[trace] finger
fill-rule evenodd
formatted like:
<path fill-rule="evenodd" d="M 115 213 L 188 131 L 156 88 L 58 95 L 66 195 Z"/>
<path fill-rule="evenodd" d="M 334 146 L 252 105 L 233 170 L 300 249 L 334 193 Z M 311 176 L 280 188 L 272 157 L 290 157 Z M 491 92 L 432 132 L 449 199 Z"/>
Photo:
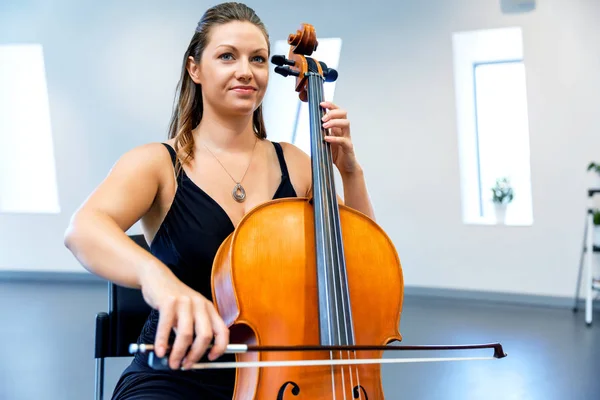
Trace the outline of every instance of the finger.
<path fill-rule="evenodd" d="M 345 137 L 349 137 L 349 133 L 345 132 L 343 129 L 334 127 L 335 128 L 331 128 L 327 129 L 327 135 L 325 136 L 334 136 Z"/>
<path fill-rule="evenodd" d="M 181 367 L 181 361 L 187 352 L 192 342 L 194 330 L 192 307 L 191 299 L 188 297 L 180 297 L 177 302 L 177 331 L 176 336 L 170 356 L 169 360 L 169 364 L 172 369 L 177 369 Z"/>
<path fill-rule="evenodd" d="M 329 111 L 322 117 L 322 121 L 325 122 L 332 119 L 347 119 L 347 111 L 342 109 L 336 109 L 334 110 Z"/>
<path fill-rule="evenodd" d="M 228 328 L 220 316 L 213 307 L 213 312 L 211 313 L 212 319 L 212 323 L 214 335 L 215 340 L 212 348 L 209 354 L 209 358 L 211 361 L 221 356 L 225 352 L 226 348 L 229 343 L 229 330 Z"/>
<path fill-rule="evenodd" d="M 319 104 L 324 108 L 330 110 L 339 109 L 339 107 L 333 103 L 329 101 L 324 101 Z"/>
<path fill-rule="evenodd" d="M 206 309 L 206 302 L 200 299 L 193 301 L 194 307 L 194 327 L 196 336 L 190 350 L 185 358 L 183 367 L 186 369 L 190 369 L 194 363 L 198 362 L 204 354 L 212 339 L 213 335 L 210 318 Z"/>
<path fill-rule="evenodd" d="M 336 136 L 325 136 L 325 140 L 330 143 L 333 143 L 341 145 L 346 151 L 347 152 L 353 150 L 353 145 L 350 139 L 344 137 Z"/>
<path fill-rule="evenodd" d="M 349 120 L 345 119 L 334 119 L 328 121 L 323 124 L 323 128 L 329 129 L 330 128 L 336 128 L 347 129 L 351 126 Z"/>
<path fill-rule="evenodd" d="M 155 353 L 158 357 L 162 357 L 165 355 L 172 327 L 174 323 L 175 314 L 174 310 L 175 298 L 170 296 L 161 306 L 159 313 L 159 319 L 157 327 L 157 332 L 155 338 Z"/>

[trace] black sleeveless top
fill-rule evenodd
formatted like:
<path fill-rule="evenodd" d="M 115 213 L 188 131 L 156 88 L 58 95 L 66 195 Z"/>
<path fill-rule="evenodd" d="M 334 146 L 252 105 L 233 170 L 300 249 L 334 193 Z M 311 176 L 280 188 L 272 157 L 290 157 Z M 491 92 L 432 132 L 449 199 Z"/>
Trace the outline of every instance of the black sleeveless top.
<path fill-rule="evenodd" d="M 177 188 L 172 204 L 150 246 L 151 253 L 172 270 L 181 281 L 212 301 L 211 284 L 211 273 L 213 261 L 220 245 L 234 230 L 234 225 L 225 210 L 211 197 L 199 187 L 182 170 L 177 177 Z M 149 390 L 156 390 L 158 384 L 163 384 L 171 390 L 182 390 L 184 386 L 191 385 L 196 397 L 206 386 L 227 396 L 232 392 L 236 370 L 173 371 L 158 373 L 147 366 L 147 359 L 145 355 L 137 354 L 118 382 L 113 399 L 138 398 L 130 397 L 126 393 L 139 395 L 150 394 Z M 281 169 L 281 182 L 272 198 L 298 197 L 290 180 L 280 143 L 273 142 Z M 154 343 L 158 319 L 158 311 L 152 310 L 138 339 L 138 343 Z M 176 158 L 176 152 L 169 144 L 163 143 L 169 152 L 174 166 Z M 224 355 L 219 361 L 235 360 L 234 355 Z M 175 385 L 184 385 L 177 389 Z M 148 392 L 144 392 L 146 384 Z"/>
<path fill-rule="evenodd" d="M 182 169 L 178 179 L 178 187 L 171 207 L 150 246 L 151 253 L 164 263 L 170 267 L 179 279 L 212 301 L 210 279 L 213 260 L 220 245 L 234 229 L 233 223 L 226 212 L 218 203 L 191 180 Z M 272 198 L 297 197 L 296 193 L 291 183 L 280 143 L 273 143 L 279 160 L 282 175 L 280 184 Z M 174 165 L 176 157 L 175 150 L 167 144 L 163 143 L 169 151 Z"/>

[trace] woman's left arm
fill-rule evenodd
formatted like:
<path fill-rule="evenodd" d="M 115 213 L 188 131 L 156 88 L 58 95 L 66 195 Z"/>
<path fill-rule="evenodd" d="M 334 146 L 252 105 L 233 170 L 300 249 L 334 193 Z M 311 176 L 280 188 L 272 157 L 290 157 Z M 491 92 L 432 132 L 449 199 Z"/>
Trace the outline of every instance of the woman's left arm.
<path fill-rule="evenodd" d="M 324 128 L 328 129 L 330 134 L 324 139 L 331 144 L 333 161 L 340 173 L 342 179 L 344 192 L 344 204 L 366 215 L 375 220 L 374 212 L 368 192 L 363 170 L 357 161 L 350 133 L 350 123 L 347 117 L 347 112 L 330 102 L 324 102 L 320 105 L 327 110 L 328 110 L 322 120 Z"/>
<path fill-rule="evenodd" d="M 338 202 L 356 210 L 375 220 L 374 212 L 367 189 L 363 169 L 356 160 L 353 144 L 350 137 L 350 127 L 346 111 L 329 102 L 324 102 L 320 105 L 328 110 L 323 119 L 323 127 L 328 129 L 329 135 L 325 136 L 325 140 L 331 144 L 331 150 L 334 163 L 338 169 L 343 182 L 344 200 L 338 195 Z M 286 159 L 291 170 L 292 178 L 298 193 L 305 193 L 306 197 L 312 197 L 312 186 L 311 163 L 310 156 L 292 144 L 282 142 Z"/>
<path fill-rule="evenodd" d="M 374 220 L 375 220 L 374 212 L 364 177 L 364 172 L 360 166 L 351 173 L 346 173 L 341 175 L 343 184 L 344 194 L 344 204 L 349 207 L 361 212 Z"/>

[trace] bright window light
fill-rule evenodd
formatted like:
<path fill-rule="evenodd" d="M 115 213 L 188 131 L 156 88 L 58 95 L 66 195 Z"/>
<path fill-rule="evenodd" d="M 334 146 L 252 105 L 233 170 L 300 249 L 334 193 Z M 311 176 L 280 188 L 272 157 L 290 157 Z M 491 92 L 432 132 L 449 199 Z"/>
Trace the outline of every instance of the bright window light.
<path fill-rule="evenodd" d="M 530 164 L 529 130 L 525 65 L 523 56 L 522 33 L 520 28 L 503 28 L 497 29 L 457 33 L 453 36 L 454 70 L 461 185 L 463 222 L 469 224 L 493 224 L 497 222 L 493 203 L 491 189 L 497 179 L 509 178 L 514 191 L 514 199 L 507 208 L 505 224 L 510 225 L 531 225 L 533 221 Z"/>
<path fill-rule="evenodd" d="M 0 213 L 60 213 L 58 196 L 49 105 L 42 47 L 36 43 L 25 45 L 0 45 L 0 144 Z"/>
<path fill-rule="evenodd" d="M 491 193 L 490 189 L 495 183 L 497 178 L 508 177 L 517 195 L 507 211 L 511 212 L 511 220 L 523 223 L 532 223 L 531 190 L 527 104 L 525 85 L 525 69 L 522 61 L 475 64 L 475 87 L 479 168 L 479 186 L 480 218 L 494 213 L 493 206 L 489 201 Z"/>

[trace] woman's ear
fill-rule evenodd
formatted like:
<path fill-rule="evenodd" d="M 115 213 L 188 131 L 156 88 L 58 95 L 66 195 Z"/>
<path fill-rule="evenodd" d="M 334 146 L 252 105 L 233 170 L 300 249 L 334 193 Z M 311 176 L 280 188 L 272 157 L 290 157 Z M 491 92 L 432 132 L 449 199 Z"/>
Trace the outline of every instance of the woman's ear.
<path fill-rule="evenodd" d="M 194 83 L 199 84 L 201 84 L 200 77 L 200 72 L 199 67 L 192 56 L 189 56 L 187 61 L 187 65 L 186 67 L 189 74 Z"/>

